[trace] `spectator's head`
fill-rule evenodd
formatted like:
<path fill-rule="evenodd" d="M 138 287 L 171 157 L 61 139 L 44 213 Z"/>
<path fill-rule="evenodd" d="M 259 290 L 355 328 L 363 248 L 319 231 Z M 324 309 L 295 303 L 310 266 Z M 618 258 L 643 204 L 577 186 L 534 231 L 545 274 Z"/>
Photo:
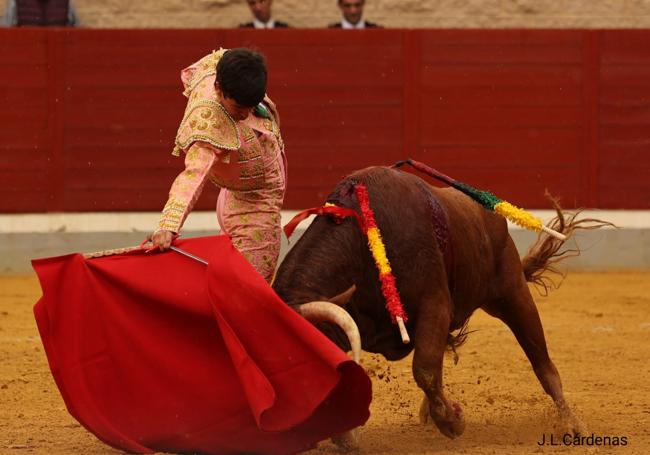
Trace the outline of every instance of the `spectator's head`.
<path fill-rule="evenodd" d="M 250 113 L 253 108 L 262 101 L 266 93 L 267 77 L 267 71 L 264 57 L 260 54 L 249 49 L 239 48 L 229 50 L 222 56 L 217 65 L 217 75 L 215 84 L 221 103 L 236 121 L 244 120 Z"/>
<path fill-rule="evenodd" d="M 363 13 L 363 9 L 365 0 L 338 0 L 338 5 L 342 12 L 344 19 L 348 22 L 352 24 L 357 24 L 361 20 Z"/>
<path fill-rule="evenodd" d="M 248 5 L 254 17 L 261 22 L 266 23 L 270 20 L 271 16 L 271 10 L 272 0 L 247 0 Z"/>

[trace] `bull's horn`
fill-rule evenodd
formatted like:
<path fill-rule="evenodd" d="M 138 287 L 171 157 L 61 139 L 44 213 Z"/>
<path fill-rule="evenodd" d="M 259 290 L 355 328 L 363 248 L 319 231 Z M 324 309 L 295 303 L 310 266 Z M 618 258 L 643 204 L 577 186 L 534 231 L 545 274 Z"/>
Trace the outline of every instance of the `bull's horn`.
<path fill-rule="evenodd" d="M 339 326 L 345 333 L 351 345 L 353 360 L 358 363 L 360 362 L 361 343 L 359 330 L 355 322 L 348 312 L 342 308 L 330 302 L 324 301 L 314 301 L 303 304 L 298 307 L 298 311 L 303 317 L 311 322 L 319 322 L 324 321 L 331 322 Z"/>

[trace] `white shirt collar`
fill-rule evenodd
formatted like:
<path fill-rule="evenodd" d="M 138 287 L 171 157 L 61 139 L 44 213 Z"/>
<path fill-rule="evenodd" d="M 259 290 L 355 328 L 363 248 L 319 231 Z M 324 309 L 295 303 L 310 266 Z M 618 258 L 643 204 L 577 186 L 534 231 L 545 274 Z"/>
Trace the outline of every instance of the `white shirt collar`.
<path fill-rule="evenodd" d="M 275 22 L 273 18 L 269 19 L 269 21 L 265 23 L 260 21 L 256 18 L 255 17 L 253 21 L 254 27 L 254 28 L 259 29 L 270 29 L 275 28 Z"/>
<path fill-rule="evenodd" d="M 362 17 L 357 24 L 353 24 L 349 22 L 343 17 L 341 21 L 342 28 L 345 29 L 364 29 L 365 27 L 365 21 Z"/>

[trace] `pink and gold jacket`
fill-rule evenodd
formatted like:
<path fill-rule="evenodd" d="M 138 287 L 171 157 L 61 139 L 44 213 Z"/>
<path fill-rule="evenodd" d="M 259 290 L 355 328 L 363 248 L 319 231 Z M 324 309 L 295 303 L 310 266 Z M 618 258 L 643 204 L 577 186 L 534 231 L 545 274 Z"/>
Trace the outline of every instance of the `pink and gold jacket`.
<path fill-rule="evenodd" d="M 267 280 L 271 279 L 277 260 L 280 242 L 280 212 L 286 187 L 286 163 L 277 110 L 274 104 L 268 97 L 243 121 L 235 122 L 217 99 L 215 84 L 217 63 L 226 50 L 221 49 L 205 57 L 184 70 L 181 75 L 188 103 L 175 140 L 174 155 L 185 154 L 185 168 L 177 177 L 171 187 L 168 200 L 163 210 L 158 229 L 179 233 L 185 220 L 208 180 L 221 188 L 217 208 L 217 215 L 223 232 L 230 236 L 235 246 Z"/>

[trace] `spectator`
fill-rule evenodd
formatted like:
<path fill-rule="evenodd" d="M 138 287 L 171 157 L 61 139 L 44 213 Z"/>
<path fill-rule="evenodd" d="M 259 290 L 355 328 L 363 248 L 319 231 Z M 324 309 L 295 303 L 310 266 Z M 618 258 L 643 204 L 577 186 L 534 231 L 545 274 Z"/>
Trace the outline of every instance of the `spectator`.
<path fill-rule="evenodd" d="M 271 29 L 274 28 L 289 28 L 288 24 L 284 22 L 274 20 L 272 17 L 271 10 L 272 0 L 247 0 L 248 5 L 254 18 L 252 22 L 240 24 L 239 28 Z"/>
<path fill-rule="evenodd" d="M 5 17 L 5 24 L 10 27 L 17 26 L 56 26 L 61 27 L 68 26 L 72 27 L 78 25 L 78 20 L 71 0 L 9 0 L 7 6 Z"/>
<path fill-rule="evenodd" d="M 355 29 L 374 28 L 381 28 L 380 25 L 367 21 L 363 17 L 363 11 L 365 0 L 338 0 L 338 5 L 341 10 L 343 16 L 341 22 L 330 24 L 329 28 Z"/>

